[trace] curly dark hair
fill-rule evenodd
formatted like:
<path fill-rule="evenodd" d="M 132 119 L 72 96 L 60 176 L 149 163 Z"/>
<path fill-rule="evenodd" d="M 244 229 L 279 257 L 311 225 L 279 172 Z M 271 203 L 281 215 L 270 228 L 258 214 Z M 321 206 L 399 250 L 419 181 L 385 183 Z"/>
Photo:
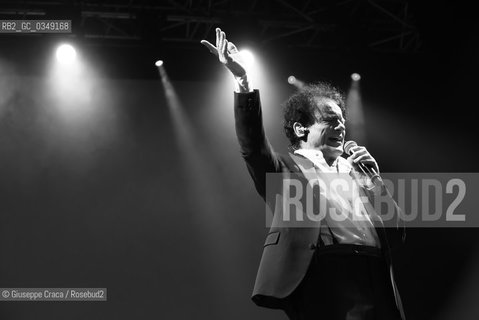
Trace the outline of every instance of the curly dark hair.
<path fill-rule="evenodd" d="M 312 84 L 308 84 L 290 97 L 283 105 L 283 112 L 284 120 L 283 124 L 285 133 L 290 142 L 290 148 L 294 150 L 298 148 L 301 140 L 295 133 L 292 125 L 296 122 L 300 123 L 305 127 L 309 127 L 317 121 L 315 114 L 317 103 L 314 98 L 323 98 L 330 99 L 336 102 L 341 109 L 344 117 L 346 116 L 345 101 L 344 97 L 340 90 L 329 84 L 324 82 L 320 82 Z"/>

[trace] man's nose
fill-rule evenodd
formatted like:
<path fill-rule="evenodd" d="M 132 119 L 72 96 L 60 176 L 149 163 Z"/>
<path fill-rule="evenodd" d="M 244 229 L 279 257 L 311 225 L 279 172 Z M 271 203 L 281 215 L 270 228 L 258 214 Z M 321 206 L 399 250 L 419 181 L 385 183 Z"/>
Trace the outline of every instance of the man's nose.
<path fill-rule="evenodd" d="M 339 131 L 344 132 L 345 130 L 345 126 L 343 122 L 339 121 L 338 121 L 334 129 L 335 131 Z"/>

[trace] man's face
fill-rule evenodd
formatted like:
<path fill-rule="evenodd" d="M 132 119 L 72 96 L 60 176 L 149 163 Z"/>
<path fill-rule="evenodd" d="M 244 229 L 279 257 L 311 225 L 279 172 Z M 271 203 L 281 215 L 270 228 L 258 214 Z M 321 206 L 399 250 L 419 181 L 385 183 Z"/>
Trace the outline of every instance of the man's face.
<path fill-rule="evenodd" d="M 307 144 L 313 148 L 321 151 L 326 160 L 334 160 L 343 153 L 343 146 L 345 135 L 345 120 L 343 116 L 342 111 L 335 101 L 328 99 L 324 99 L 316 98 L 316 107 L 315 114 L 316 122 L 308 128 L 309 132 L 307 139 Z"/>

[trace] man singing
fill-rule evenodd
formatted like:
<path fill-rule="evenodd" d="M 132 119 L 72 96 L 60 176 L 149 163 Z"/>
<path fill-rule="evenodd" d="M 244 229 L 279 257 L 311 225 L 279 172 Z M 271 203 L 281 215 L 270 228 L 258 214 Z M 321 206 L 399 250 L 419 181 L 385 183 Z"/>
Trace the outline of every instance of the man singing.
<path fill-rule="evenodd" d="M 205 40 L 201 41 L 235 77 L 237 84 L 234 100 L 234 110 L 236 131 L 243 157 L 257 190 L 275 214 L 266 239 L 252 298 L 258 306 L 283 309 L 290 319 L 360 320 L 367 319 L 405 319 L 399 294 L 393 277 L 390 247 L 395 241 L 402 242 L 404 238 L 404 230 L 395 223 L 393 228 L 385 228 L 380 215 L 371 204 L 375 197 L 386 198 L 390 207 L 394 208 L 395 222 L 399 221 L 400 211 L 380 180 L 364 182 L 359 169 L 369 168 L 373 172 L 379 172 L 378 163 L 363 146 L 350 147 L 348 159 L 343 158 L 345 133 L 344 100 L 339 91 L 327 84 L 309 85 L 291 96 L 284 106 L 284 128 L 293 152 L 283 156 L 274 152 L 264 133 L 259 91 L 250 89 L 247 73 L 240 62 L 238 51 L 234 44 L 228 41 L 224 32 L 217 28 L 216 33 L 216 46 Z M 285 199 L 289 199 L 282 188 L 267 189 L 266 173 L 275 173 L 287 179 L 297 174 L 307 181 L 317 180 L 324 190 L 331 188 L 331 177 L 341 176 L 349 183 L 358 187 L 359 193 L 345 193 L 339 200 L 337 192 L 320 199 L 325 209 L 321 219 L 312 220 L 307 227 L 297 227 L 284 222 Z M 289 216 L 309 216 L 303 206 L 293 206 L 294 213 Z M 358 213 L 352 208 L 362 194 L 362 200 Z M 330 214 L 333 207 L 337 215 Z"/>

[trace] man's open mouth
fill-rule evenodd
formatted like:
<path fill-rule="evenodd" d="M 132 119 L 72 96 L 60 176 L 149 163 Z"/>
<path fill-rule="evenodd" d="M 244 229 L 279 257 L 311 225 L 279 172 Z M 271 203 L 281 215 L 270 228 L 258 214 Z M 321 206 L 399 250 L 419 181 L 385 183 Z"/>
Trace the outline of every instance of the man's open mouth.
<path fill-rule="evenodd" d="M 339 137 L 331 137 L 328 139 L 336 142 L 341 143 L 342 143 L 343 139 Z"/>

